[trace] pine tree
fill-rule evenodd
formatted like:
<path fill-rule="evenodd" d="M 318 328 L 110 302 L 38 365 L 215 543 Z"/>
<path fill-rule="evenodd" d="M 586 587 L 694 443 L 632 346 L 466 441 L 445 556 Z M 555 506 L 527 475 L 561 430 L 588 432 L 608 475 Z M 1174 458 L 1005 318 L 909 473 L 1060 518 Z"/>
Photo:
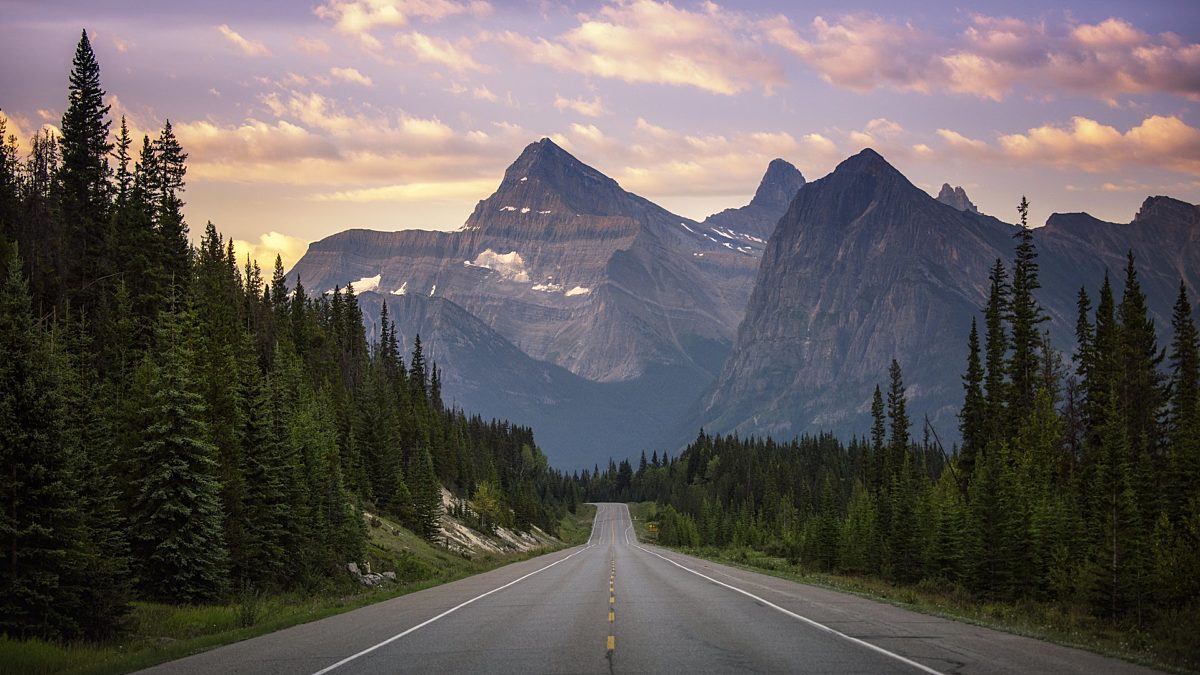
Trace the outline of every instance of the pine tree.
<path fill-rule="evenodd" d="M 1037 257 L 1031 230 L 1028 225 L 1028 202 L 1023 196 L 1018 208 L 1021 222 L 1020 228 L 1013 236 L 1019 241 L 1016 247 L 1011 295 L 1007 313 L 1012 327 L 1011 343 L 1012 351 L 1008 366 L 1011 383 L 1008 400 L 1010 414 L 1013 415 L 1013 429 L 1032 408 L 1039 381 L 1038 370 L 1038 355 L 1041 338 L 1040 323 L 1048 320 L 1034 294 L 1039 287 Z"/>
<path fill-rule="evenodd" d="M 968 358 L 967 371 L 963 378 L 965 394 L 963 406 L 960 413 L 960 430 L 962 437 L 959 465 L 965 479 L 969 479 L 974 468 L 975 456 L 987 442 L 987 412 L 982 387 L 984 373 L 980 357 L 980 346 L 976 322 L 973 318 L 968 341 Z"/>
<path fill-rule="evenodd" d="M 174 289 L 186 289 L 189 281 L 191 251 L 188 239 L 188 228 L 182 211 L 184 204 L 181 196 L 185 189 L 186 160 L 188 155 L 183 150 L 174 134 L 171 122 L 167 120 L 158 138 L 153 144 L 156 172 L 153 185 L 157 199 L 156 224 L 163 247 L 162 263 L 165 268 L 165 275 Z"/>
<path fill-rule="evenodd" d="M 886 481 L 887 464 L 886 439 L 885 409 L 880 388 L 877 384 L 873 393 L 871 409 L 872 419 L 871 441 L 872 465 L 872 479 L 871 486 L 874 492 L 878 493 Z"/>
<path fill-rule="evenodd" d="M 1167 431 L 1169 438 L 1169 465 L 1168 508 L 1171 515 L 1177 518 L 1183 515 L 1189 498 L 1200 484 L 1200 341 L 1195 324 L 1192 319 L 1192 307 L 1182 279 L 1172 317 L 1173 334 L 1169 361 L 1171 370 L 1169 412 Z"/>
<path fill-rule="evenodd" d="M 69 314 L 52 333 L 62 395 L 65 403 L 63 420 L 64 442 L 72 457 L 74 503 L 81 516 L 81 532 L 73 557 L 70 583 L 78 589 L 79 601 L 75 614 L 81 635 L 93 640 L 111 638 L 124 630 L 132 592 L 128 545 L 125 539 L 124 522 L 118 510 L 118 493 L 112 490 L 112 468 L 115 458 L 112 398 L 100 382 L 91 358 L 94 352 L 87 327 L 82 320 L 73 322 Z"/>
<path fill-rule="evenodd" d="M 159 330 L 159 359 L 148 409 L 144 413 L 149 425 L 143 430 L 141 446 L 135 452 L 139 473 L 130 525 L 140 587 L 146 597 L 162 601 L 194 603 L 216 599 L 225 589 L 228 557 L 222 532 L 223 517 L 214 447 L 206 440 L 207 430 L 203 421 L 205 404 L 195 391 L 191 371 L 192 354 L 184 325 L 185 318 L 173 313 L 166 313 Z"/>
<path fill-rule="evenodd" d="M 1007 388 L 1008 364 L 1006 358 L 1010 344 L 1004 325 L 1004 320 L 1009 311 L 1009 297 L 1010 291 L 1007 280 L 1007 272 L 1002 261 L 997 258 L 990 273 L 990 293 L 985 309 L 985 360 L 986 374 L 984 388 L 988 425 L 986 436 L 989 440 L 1005 438 L 1007 412 L 1006 403 L 1008 396 Z"/>
<path fill-rule="evenodd" d="M 900 364 L 893 358 L 889 371 L 890 379 L 890 385 L 887 399 L 888 415 L 890 422 L 890 453 L 892 461 L 891 472 L 894 473 L 899 470 L 907 455 L 910 442 L 910 423 L 906 410 L 905 391 Z"/>
<path fill-rule="evenodd" d="M 61 142 L 62 156 L 60 213 L 67 230 L 68 249 L 74 254 L 66 259 L 72 266 L 63 272 L 70 298 L 92 317 L 98 312 L 103 283 L 111 274 L 112 263 L 109 248 L 111 241 L 108 216 L 109 196 L 108 178 L 110 171 L 107 158 L 113 146 L 108 139 L 110 122 L 107 118 L 110 108 L 103 100 L 105 93 L 100 84 L 100 70 L 87 34 L 83 31 L 75 53 L 70 78 L 68 105 L 61 122 Z"/>
<path fill-rule="evenodd" d="M 1101 455 L 1092 489 L 1098 500 L 1092 527 L 1096 537 L 1094 563 L 1097 571 L 1093 599 L 1096 610 L 1114 619 L 1125 614 L 1136 603 L 1142 548 L 1141 536 L 1143 532 L 1134 482 L 1126 424 L 1116 408 L 1116 395 L 1114 391 L 1108 399 L 1109 405 L 1104 426 L 1100 431 Z"/>
<path fill-rule="evenodd" d="M 1145 296 L 1141 290 L 1131 251 L 1127 259 L 1125 291 L 1118 312 L 1120 323 L 1120 354 L 1122 370 L 1121 387 L 1118 393 L 1121 398 L 1121 408 L 1128 422 L 1128 438 L 1136 454 L 1156 454 L 1159 441 L 1157 420 L 1162 403 L 1162 376 L 1156 368 L 1163 357 L 1158 350 L 1153 320 L 1148 315 Z"/>
<path fill-rule="evenodd" d="M 419 401 L 427 401 L 427 388 L 428 382 L 425 359 L 419 333 L 414 340 L 414 346 L 410 361 L 409 380 L 412 388 L 414 400 Z"/>
<path fill-rule="evenodd" d="M 246 450 L 243 456 L 242 474 L 246 485 L 243 506 L 246 522 L 253 524 L 246 531 L 244 568 L 234 574 L 256 588 L 282 587 L 286 582 L 286 553 L 289 505 L 286 498 L 286 487 L 290 468 L 284 448 L 284 441 L 276 433 L 277 425 L 270 387 L 256 372 L 242 377 L 243 394 L 248 406 L 241 433 Z"/>
<path fill-rule="evenodd" d="M 0 566 L 0 632 L 14 637 L 71 638 L 79 629 L 75 614 L 80 600 L 78 589 L 71 584 L 75 550 L 84 533 L 81 514 L 75 500 L 74 469 L 64 434 L 65 407 L 53 353 L 42 330 L 34 323 L 20 261 L 14 250 L 3 264 L 4 282 L 0 290 L 0 358 L 0 462 L 4 475 L 0 483 L 0 545 L 5 563 Z"/>

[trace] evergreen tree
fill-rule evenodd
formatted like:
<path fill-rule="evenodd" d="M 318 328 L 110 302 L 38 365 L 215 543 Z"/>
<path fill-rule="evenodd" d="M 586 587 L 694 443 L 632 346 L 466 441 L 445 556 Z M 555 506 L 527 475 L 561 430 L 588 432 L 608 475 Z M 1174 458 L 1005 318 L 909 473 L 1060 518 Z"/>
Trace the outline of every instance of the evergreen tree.
<path fill-rule="evenodd" d="M 79 605 L 75 615 L 81 635 L 91 639 L 112 638 L 124 629 L 132 591 L 128 548 L 116 492 L 112 490 L 111 470 L 115 459 L 113 414 L 108 393 L 99 381 L 91 356 L 94 352 L 86 325 L 81 321 L 72 322 L 69 315 L 52 333 L 57 359 L 58 377 L 64 401 L 63 441 L 71 455 L 76 507 L 80 514 L 80 534 L 73 557 L 71 582 L 79 591 Z"/>
<path fill-rule="evenodd" d="M 980 357 L 980 346 L 976 322 L 973 318 L 968 341 L 968 358 L 967 371 L 963 378 L 965 394 L 963 406 L 960 413 L 960 430 L 962 437 L 959 466 L 965 478 L 969 479 L 974 467 L 975 456 L 987 442 L 987 410 L 982 388 L 984 372 Z"/>
<path fill-rule="evenodd" d="M 1011 380 L 1008 401 L 1014 424 L 1018 423 L 1032 408 L 1039 380 L 1038 373 L 1038 354 L 1041 340 L 1040 323 L 1048 320 L 1034 294 L 1039 287 L 1037 257 L 1031 230 L 1028 225 L 1028 202 L 1023 196 L 1017 210 L 1020 215 L 1020 229 L 1013 235 L 1017 240 L 1008 316 L 1012 327 L 1011 342 L 1012 351 L 1008 369 Z"/>
<path fill-rule="evenodd" d="M 182 315 L 165 313 L 159 331 L 159 354 L 149 407 L 144 413 L 148 423 L 136 454 L 139 475 L 130 526 L 140 586 L 146 597 L 169 602 L 200 602 L 215 599 L 225 589 L 228 557 L 222 532 L 223 515 L 220 502 L 220 485 L 216 476 L 216 449 L 206 440 L 207 432 L 203 419 L 206 405 L 194 390 L 191 369 L 192 354 Z"/>
<path fill-rule="evenodd" d="M 74 468 L 64 435 L 64 401 L 51 347 L 30 313 L 30 301 L 19 259 L 14 250 L 3 264 L 4 283 L 0 290 L 0 361 L 0 462 L 5 476 L 0 482 L 0 544 L 3 548 L 4 565 L 0 565 L 0 632 L 18 638 L 37 637 L 52 639 L 74 636 L 78 630 L 79 589 L 71 584 L 76 549 L 84 533 L 81 515 L 75 496 Z"/>
<path fill-rule="evenodd" d="M 110 123 L 107 117 L 110 108 L 103 101 L 105 93 L 100 84 L 100 71 L 86 31 L 82 31 L 71 70 L 68 104 L 61 123 L 61 142 L 62 156 L 60 214 L 66 229 L 69 249 L 74 254 L 65 260 L 71 263 L 71 268 L 63 270 L 65 284 L 75 305 L 82 308 L 92 316 L 98 311 L 103 281 L 110 277 L 112 264 L 109 248 L 111 241 L 108 216 L 109 200 L 108 178 L 110 171 L 107 158 L 113 146 L 108 139 Z"/>
<path fill-rule="evenodd" d="M 185 190 L 186 161 L 187 157 L 174 134 L 172 124 L 167 120 L 158 138 L 153 144 L 156 172 L 153 183 L 157 200 L 156 225 L 164 248 L 162 262 L 165 268 L 165 275 L 174 289 L 186 289 L 189 281 L 191 251 L 188 239 L 188 228 L 183 215 L 184 202 L 181 195 Z"/>
<path fill-rule="evenodd" d="M 289 516 L 286 490 L 290 468 L 284 447 L 284 440 L 277 435 L 276 407 L 272 404 L 271 387 L 257 372 L 242 378 L 243 394 L 248 406 L 241 433 L 246 451 L 243 456 L 242 473 L 245 479 L 246 490 L 242 504 L 246 521 L 253 526 L 246 528 L 245 554 L 242 560 L 243 569 L 235 571 L 235 577 L 257 588 L 276 588 L 286 585 L 286 551 Z"/>
<path fill-rule="evenodd" d="M 1172 317 L 1173 335 L 1169 361 L 1171 370 L 1169 412 L 1167 430 L 1170 451 L 1168 456 L 1169 466 L 1168 509 L 1172 516 L 1179 517 L 1184 514 L 1191 491 L 1200 483 L 1200 341 L 1195 324 L 1192 319 L 1192 306 L 1182 279 Z"/>
<path fill-rule="evenodd" d="M 890 385 L 887 399 L 888 415 L 890 422 L 890 436 L 889 440 L 892 463 L 891 472 L 895 472 L 899 470 L 905 456 L 909 454 L 908 449 L 910 441 L 910 423 L 906 410 L 905 390 L 900 365 L 894 358 L 889 369 Z"/>
<path fill-rule="evenodd" d="M 877 384 L 873 393 L 871 410 L 872 418 L 871 442 L 872 466 L 872 480 L 871 487 L 877 493 L 886 481 L 887 459 L 888 455 L 885 447 L 886 435 L 885 409 L 880 388 Z"/>
<path fill-rule="evenodd" d="M 985 360 L 986 374 L 984 386 L 988 425 L 986 436 L 990 440 L 1004 437 L 1006 428 L 1005 421 L 1007 414 L 1006 402 L 1008 398 L 1007 387 L 1008 365 L 1006 358 L 1009 348 L 1009 339 L 1004 326 L 1004 320 L 1009 311 L 1009 289 L 1006 270 L 1002 261 L 997 258 L 990 273 L 990 289 L 988 301 L 985 308 Z"/>
<path fill-rule="evenodd" d="M 432 458 L 427 448 L 421 447 L 411 452 L 406 474 L 412 495 L 413 507 L 413 530 L 428 541 L 436 541 L 440 525 L 441 505 L 441 488 L 434 473 Z"/>
<path fill-rule="evenodd" d="M 1164 356 L 1159 353 L 1153 319 L 1149 317 L 1145 296 L 1141 290 L 1132 253 L 1127 258 L 1125 290 L 1118 311 L 1120 326 L 1119 348 L 1121 373 L 1119 395 L 1121 400 L 1120 409 L 1127 422 L 1127 437 L 1135 456 L 1157 457 L 1159 447 L 1158 418 L 1163 402 L 1163 382 L 1158 366 Z"/>

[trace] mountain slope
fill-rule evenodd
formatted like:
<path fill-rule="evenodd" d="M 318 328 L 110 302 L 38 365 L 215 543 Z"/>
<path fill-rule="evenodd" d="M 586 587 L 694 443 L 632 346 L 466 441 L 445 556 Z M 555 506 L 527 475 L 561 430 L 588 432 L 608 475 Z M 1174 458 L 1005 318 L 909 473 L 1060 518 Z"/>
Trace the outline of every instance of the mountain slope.
<path fill-rule="evenodd" d="M 765 241 L 773 231 L 779 219 L 786 211 L 796 193 L 805 183 L 803 175 L 789 162 L 778 158 L 771 161 L 750 203 L 740 208 L 731 208 L 709 216 L 702 224 L 707 227 L 748 234 Z"/>
<path fill-rule="evenodd" d="M 823 428 L 848 433 L 863 433 L 862 417 L 869 409 L 870 395 L 893 357 L 901 359 L 916 407 L 944 418 L 953 415 L 956 375 L 946 378 L 947 364 L 965 363 L 964 318 L 983 303 L 987 268 L 996 257 L 1005 255 L 1013 228 L 993 219 L 967 214 L 933 200 L 870 149 L 844 161 L 833 173 L 801 189 L 771 238 L 735 346 L 712 392 L 704 402 L 705 428 L 774 434 L 782 437 Z"/>
<path fill-rule="evenodd" d="M 480 202 L 459 232 L 402 231 L 389 233 L 350 231 L 316 242 L 293 270 L 310 288 L 325 290 L 350 282 L 374 284 L 384 294 L 418 293 L 448 298 L 477 317 L 534 359 L 551 362 L 592 381 L 624 381 L 639 378 L 652 365 L 688 365 L 701 370 L 716 371 L 707 354 L 713 344 L 729 346 L 757 266 L 757 251 L 738 238 L 701 231 L 700 225 L 621 189 L 616 182 L 578 160 L 546 138 L 527 147 L 508 169 L 495 193 Z"/>
<path fill-rule="evenodd" d="M 693 414 L 694 396 L 673 396 L 676 390 L 700 391 L 710 381 L 683 367 L 654 366 L 646 376 L 633 381 L 606 383 L 591 382 L 556 365 L 534 360 L 465 309 L 444 298 L 411 294 L 387 297 L 371 291 L 358 296 L 365 316 L 377 317 L 383 302 L 387 302 L 390 317 L 395 321 L 401 343 L 410 346 L 417 335 L 421 337 L 426 358 L 440 367 L 444 404 L 533 427 L 539 444 L 558 466 L 568 469 L 588 468 L 611 457 L 623 457 L 643 447 L 659 447 L 673 441 L 663 433 L 679 417 Z"/>
<path fill-rule="evenodd" d="M 966 338 L 972 317 L 978 317 L 986 298 L 988 269 L 996 258 L 1011 261 L 1015 227 L 990 217 L 942 204 L 917 188 L 871 149 L 845 160 L 832 174 L 802 188 L 767 245 L 758 278 L 734 347 L 717 381 L 703 401 L 700 421 L 708 430 L 783 435 L 829 430 L 845 435 L 866 433 L 873 386 L 884 383 L 892 357 L 902 363 L 912 417 L 918 426 L 926 413 L 944 439 L 957 437 L 956 413 L 962 399 L 961 376 L 966 360 Z M 1133 249 L 1163 345 L 1168 338 L 1170 310 L 1180 275 L 1194 290 L 1200 279 L 1200 219 L 1194 206 L 1163 198 L 1151 198 L 1130 225 L 1116 225 L 1078 214 L 1053 215 L 1046 227 L 1035 230 L 1043 288 L 1038 297 L 1053 321 L 1048 325 L 1060 350 L 1072 349 L 1076 291 L 1085 285 L 1094 297 L 1106 266 L 1112 273 L 1116 292 L 1121 292 L 1126 251 Z"/>

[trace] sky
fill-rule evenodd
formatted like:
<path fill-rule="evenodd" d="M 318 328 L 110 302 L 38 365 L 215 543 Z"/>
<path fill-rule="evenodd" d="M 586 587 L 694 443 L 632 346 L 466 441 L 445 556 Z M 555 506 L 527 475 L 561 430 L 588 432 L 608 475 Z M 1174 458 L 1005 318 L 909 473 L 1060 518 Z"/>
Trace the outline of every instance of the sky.
<path fill-rule="evenodd" d="M 963 186 L 982 211 L 1014 223 L 1020 195 L 1028 195 L 1034 226 L 1053 212 L 1086 211 L 1109 221 L 1129 222 L 1146 196 L 1162 194 L 1200 203 L 1200 5 L 1192 0 L 965 3 L 947 2 L 711 2 L 636 0 L 608 2 L 465 0 L 213 0 L 180 4 L 146 0 L 0 0 L 0 110 L 23 147 L 39 127 L 58 127 L 66 102 L 68 72 L 81 29 L 89 33 L 114 119 L 124 115 L 136 135 L 156 135 L 168 118 L 189 155 L 185 212 L 195 238 L 208 220 L 262 261 L 280 253 L 290 266 L 310 243 L 347 228 L 456 230 L 526 145 L 546 136 L 631 190 L 693 219 L 748 202 L 770 159 L 782 156 L 815 181 L 864 147 L 873 147 L 920 187 L 936 194 L 943 181 Z"/>

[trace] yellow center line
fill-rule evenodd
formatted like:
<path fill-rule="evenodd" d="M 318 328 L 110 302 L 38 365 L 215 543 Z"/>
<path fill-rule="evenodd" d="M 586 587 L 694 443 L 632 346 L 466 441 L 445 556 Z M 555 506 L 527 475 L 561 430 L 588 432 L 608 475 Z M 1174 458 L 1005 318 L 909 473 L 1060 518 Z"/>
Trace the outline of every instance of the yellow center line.
<path fill-rule="evenodd" d="M 609 621 L 610 623 L 614 622 L 615 618 L 615 613 L 614 611 L 610 609 L 609 614 Z"/>

